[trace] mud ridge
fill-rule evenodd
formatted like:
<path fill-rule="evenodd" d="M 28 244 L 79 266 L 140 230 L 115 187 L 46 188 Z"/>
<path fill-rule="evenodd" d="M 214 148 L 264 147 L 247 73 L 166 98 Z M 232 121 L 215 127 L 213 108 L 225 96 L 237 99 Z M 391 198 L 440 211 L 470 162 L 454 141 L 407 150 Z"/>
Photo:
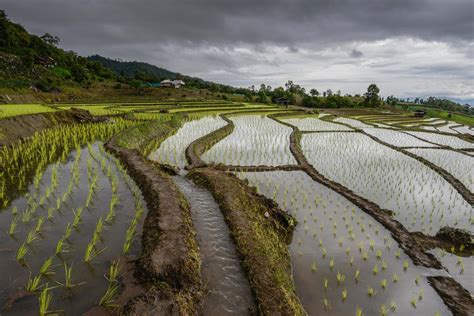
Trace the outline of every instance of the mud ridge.
<path fill-rule="evenodd" d="M 328 179 L 318 172 L 312 165 L 308 163 L 300 148 L 301 133 L 297 127 L 285 123 L 273 116 L 273 119 L 285 125 L 288 125 L 294 129 L 290 136 L 290 149 L 298 163 L 309 176 L 314 180 L 337 192 L 346 198 L 372 217 L 389 230 L 392 236 L 403 250 L 408 255 L 415 265 L 421 265 L 428 268 L 441 269 L 445 269 L 439 260 L 433 255 L 425 251 L 438 246 L 445 247 L 452 244 L 447 240 L 431 236 L 427 236 L 420 232 L 411 233 L 405 227 L 392 216 L 393 212 L 382 208 L 376 204 L 358 195 L 344 186 L 338 183 Z M 451 279 L 440 284 L 440 287 L 444 287 L 442 290 L 444 294 L 443 300 L 450 310 L 457 315 L 468 315 L 471 310 L 463 310 L 463 313 L 456 314 L 457 308 L 454 304 L 447 304 L 450 302 L 456 302 L 457 296 L 468 291 L 463 288 L 457 281 Z M 463 301 L 468 298 L 464 296 Z M 469 298 L 473 303 L 469 293 Z M 433 287 L 437 290 L 436 286 Z"/>
<path fill-rule="evenodd" d="M 435 276 L 427 276 L 428 281 L 451 311 L 455 316 L 466 316 L 471 315 L 474 310 L 474 301 L 470 293 L 451 277 Z"/>
<path fill-rule="evenodd" d="M 302 315 L 306 314 L 296 294 L 291 268 L 291 261 L 287 245 L 290 240 L 296 222 L 290 215 L 278 208 L 275 202 L 259 194 L 248 186 L 248 182 L 239 179 L 233 174 L 211 168 L 194 168 L 188 175 L 193 181 L 208 188 L 219 205 L 229 228 L 244 269 L 257 302 L 259 315 Z"/>
<path fill-rule="evenodd" d="M 474 206 L 474 194 L 460 181 L 444 169 L 436 165 L 424 158 L 416 155 L 408 151 L 384 142 L 376 137 L 362 131 L 361 133 L 369 137 L 380 144 L 390 148 L 403 154 L 415 159 L 428 167 L 437 173 L 442 177 L 455 188 L 462 197 L 472 206 Z M 449 151 L 453 149 L 449 147 Z"/>
<path fill-rule="evenodd" d="M 398 147 L 385 142 L 374 136 L 365 132 L 363 129 L 356 128 L 356 131 L 370 138 L 378 143 L 401 153 L 419 161 L 437 173 L 442 177 L 455 188 L 462 197 L 472 206 L 474 205 L 474 194 L 459 180 L 444 169 L 436 165 L 424 158 L 416 155 L 406 150 L 402 147 Z M 455 149 L 449 146 L 441 146 L 438 144 L 431 142 L 425 140 L 410 134 L 403 131 L 399 131 L 407 135 L 412 136 L 420 140 L 436 145 L 443 149 L 447 149 L 467 155 L 469 155 L 460 150 Z M 344 123 L 337 122 L 333 122 L 335 123 L 349 127 L 351 126 Z M 412 148 L 418 148 L 417 146 Z"/>
<path fill-rule="evenodd" d="M 218 170 L 233 172 L 256 172 L 279 171 L 295 171 L 302 170 L 301 166 L 297 165 L 291 165 L 269 166 L 264 165 L 252 166 L 229 165 L 217 164 L 211 164 L 208 166 Z"/>
<path fill-rule="evenodd" d="M 301 131 L 302 134 L 306 134 L 323 133 L 352 133 L 357 132 L 356 130 L 344 131 L 337 130 L 331 131 L 332 130 L 329 130 L 325 131 Z"/>
<path fill-rule="evenodd" d="M 441 145 L 437 143 L 433 142 L 427 140 L 411 134 L 406 132 L 407 131 L 399 130 L 399 132 L 413 137 L 421 141 L 435 145 L 441 147 L 454 151 L 464 154 L 465 154 L 462 150 L 451 147 L 452 146 Z M 455 135 L 449 134 L 449 136 L 453 136 Z"/>
<path fill-rule="evenodd" d="M 202 154 L 206 151 L 213 145 L 232 133 L 235 127 L 233 122 L 225 116 L 221 114 L 220 117 L 228 123 L 226 125 L 214 131 L 195 140 L 186 148 L 185 153 L 186 158 L 189 164 L 185 169 L 190 169 L 198 167 L 203 167 L 207 165 L 201 158 Z"/>
<path fill-rule="evenodd" d="M 123 307 L 127 314 L 138 315 L 167 315 L 176 313 L 183 314 L 194 314 L 198 311 L 202 287 L 201 283 L 199 250 L 196 239 L 188 205 L 170 177 L 151 162 L 147 160 L 135 149 L 128 149 L 117 146 L 115 138 L 106 144 L 105 148 L 119 158 L 125 166 L 127 171 L 141 189 L 148 207 L 148 213 L 145 220 L 142 237 L 142 255 L 136 263 L 134 275 L 139 282 L 144 285 L 146 291 L 134 297 Z"/>

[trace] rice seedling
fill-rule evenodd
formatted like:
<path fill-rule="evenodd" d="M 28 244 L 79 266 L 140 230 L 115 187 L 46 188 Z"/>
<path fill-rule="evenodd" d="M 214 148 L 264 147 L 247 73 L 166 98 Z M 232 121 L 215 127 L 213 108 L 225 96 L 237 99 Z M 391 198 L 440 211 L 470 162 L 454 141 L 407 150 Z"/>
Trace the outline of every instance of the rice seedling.
<path fill-rule="evenodd" d="M 82 207 L 79 207 L 75 212 L 73 209 L 73 213 L 75 214 L 72 224 L 72 227 L 76 230 L 81 221 L 82 215 L 83 210 Z"/>
<path fill-rule="evenodd" d="M 83 258 L 84 262 L 88 263 L 101 254 L 105 249 L 98 250 L 96 247 L 95 242 L 94 244 L 93 240 L 86 246 L 86 250 Z"/>
<path fill-rule="evenodd" d="M 18 217 L 19 216 L 14 216 L 12 219 L 11 223 L 10 224 L 8 233 L 12 236 L 17 231 Z"/>
<path fill-rule="evenodd" d="M 396 303 L 392 301 L 390 304 L 390 308 L 394 313 L 397 309 L 397 305 Z"/>
<path fill-rule="evenodd" d="M 42 217 L 40 217 L 40 219 L 39 217 L 36 225 L 35 228 L 35 233 L 38 234 L 40 233 L 44 222 L 44 218 Z"/>
<path fill-rule="evenodd" d="M 117 281 L 120 276 L 122 270 L 122 266 L 120 261 L 119 259 L 114 261 L 113 261 L 109 267 L 108 275 L 104 277 L 111 283 L 113 282 L 117 282 Z"/>
<path fill-rule="evenodd" d="M 42 275 L 40 274 L 32 278 L 30 272 L 30 274 L 26 288 L 27 291 L 31 293 L 37 292 L 38 291 L 40 287 L 41 277 Z"/>
<path fill-rule="evenodd" d="M 105 219 L 105 222 L 109 224 L 110 224 L 115 217 L 116 215 L 115 207 L 119 200 L 118 196 L 114 194 L 113 193 L 109 206 L 109 210 Z"/>
<path fill-rule="evenodd" d="M 40 275 L 47 276 L 55 274 L 52 265 L 54 258 L 52 255 L 45 260 L 40 268 L 39 273 Z"/>
<path fill-rule="evenodd" d="M 325 309 L 328 310 L 332 307 L 331 306 L 329 300 L 327 298 L 323 298 L 323 302 L 322 300 Z"/>
<path fill-rule="evenodd" d="M 69 222 L 66 227 L 66 229 L 62 238 L 64 241 L 68 239 L 71 235 L 73 231 L 73 227 Z"/>
<path fill-rule="evenodd" d="M 101 306 L 108 307 L 114 307 L 117 305 L 113 304 L 113 303 L 118 293 L 120 287 L 118 286 L 120 285 L 115 282 L 110 282 L 106 292 L 102 297 L 99 302 L 100 307 Z"/>
<path fill-rule="evenodd" d="M 123 252 L 126 254 L 127 254 L 130 248 L 132 242 L 135 235 L 136 227 L 136 223 L 135 225 L 131 224 L 133 225 L 130 225 L 126 232 L 126 236 L 123 248 Z"/>
<path fill-rule="evenodd" d="M 408 268 L 409 266 L 409 264 L 408 260 L 404 260 L 403 263 L 403 269 L 405 272 Z"/>
<path fill-rule="evenodd" d="M 67 246 L 63 237 L 61 237 L 58 241 L 56 245 L 55 251 L 55 255 L 58 255 L 65 252 L 68 252 Z"/>
<path fill-rule="evenodd" d="M 336 277 L 338 285 L 342 285 L 344 283 L 345 279 L 345 275 L 342 273 L 338 272 Z"/>
<path fill-rule="evenodd" d="M 17 261 L 22 262 L 23 262 L 24 258 L 28 252 L 28 247 L 26 243 L 24 243 L 26 242 L 22 243 L 17 252 L 16 259 Z"/>
<path fill-rule="evenodd" d="M 32 243 L 36 240 L 37 240 L 38 236 L 35 230 L 33 229 L 34 230 L 30 230 L 27 235 L 25 242 L 26 242 L 26 245 L 30 245 Z"/>
<path fill-rule="evenodd" d="M 74 284 L 72 278 L 73 266 L 68 266 L 66 262 L 64 262 L 65 279 L 64 283 L 59 282 L 57 281 L 58 284 L 64 287 L 70 292 L 71 289 L 78 286 L 85 284 L 85 282 L 78 283 Z"/>
<path fill-rule="evenodd" d="M 49 292 L 51 288 L 48 288 L 48 284 L 46 284 L 39 297 L 39 314 L 40 316 L 44 316 L 52 314 L 52 312 L 48 310 L 52 300 L 53 295 Z"/>
<path fill-rule="evenodd" d="M 376 295 L 376 291 L 371 287 L 369 285 L 367 292 L 368 296 L 371 297 L 375 296 Z"/>

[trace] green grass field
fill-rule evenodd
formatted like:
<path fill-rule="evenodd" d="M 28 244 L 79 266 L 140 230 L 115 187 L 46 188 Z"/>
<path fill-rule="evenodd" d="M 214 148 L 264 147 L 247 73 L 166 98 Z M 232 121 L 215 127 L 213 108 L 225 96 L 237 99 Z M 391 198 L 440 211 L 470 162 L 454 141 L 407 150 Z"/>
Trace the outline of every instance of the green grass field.
<path fill-rule="evenodd" d="M 46 106 L 39 104 L 2 104 L 0 107 L 0 118 L 5 118 L 20 115 L 33 114 L 49 112 L 53 112 L 57 110 L 56 109 Z"/>
<path fill-rule="evenodd" d="M 470 126 L 474 126 L 474 117 L 472 116 L 464 115 L 456 113 L 451 113 L 451 117 L 449 117 L 450 113 L 450 112 L 440 109 L 433 108 L 429 107 L 411 105 L 407 108 L 412 111 L 419 110 L 425 110 L 427 114 L 427 116 L 440 118 L 451 121 Z M 402 108 L 401 106 L 397 106 L 397 108 Z"/>

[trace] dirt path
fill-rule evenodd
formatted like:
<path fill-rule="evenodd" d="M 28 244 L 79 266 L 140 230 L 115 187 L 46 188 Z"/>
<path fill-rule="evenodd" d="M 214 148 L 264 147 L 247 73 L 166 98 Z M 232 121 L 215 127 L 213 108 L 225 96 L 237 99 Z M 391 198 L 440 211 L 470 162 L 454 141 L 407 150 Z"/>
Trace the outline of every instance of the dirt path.
<path fill-rule="evenodd" d="M 256 298 L 259 315 L 302 315 L 306 314 L 296 294 L 292 274 L 290 256 L 288 250 L 287 243 L 290 239 L 295 223 L 293 218 L 281 209 L 272 201 L 258 194 L 248 186 L 248 183 L 239 179 L 235 176 L 226 172 L 209 168 L 195 168 L 187 175 L 195 182 L 208 188 L 219 205 L 231 234 L 242 262 L 243 267 Z"/>
<path fill-rule="evenodd" d="M 176 314 L 193 314 L 197 313 L 202 288 L 200 272 L 200 261 L 199 252 L 188 205 L 170 177 L 144 158 L 137 150 L 127 149 L 117 146 L 114 139 L 105 145 L 106 149 L 118 157 L 124 164 L 128 172 L 135 181 L 142 191 L 149 210 L 145 220 L 142 238 L 142 254 L 135 267 L 135 276 L 145 287 L 146 291 L 136 296 L 126 304 L 124 308 L 127 312 L 135 315 Z"/>

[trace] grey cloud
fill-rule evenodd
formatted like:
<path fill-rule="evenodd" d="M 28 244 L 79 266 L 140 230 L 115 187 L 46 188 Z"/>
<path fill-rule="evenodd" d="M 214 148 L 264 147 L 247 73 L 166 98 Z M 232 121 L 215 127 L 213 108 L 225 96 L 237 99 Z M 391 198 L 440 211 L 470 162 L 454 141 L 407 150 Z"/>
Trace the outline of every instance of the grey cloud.
<path fill-rule="evenodd" d="M 347 0 L 325 0 L 321 1 L 305 0 L 281 1 L 283 0 L 239 1 L 207 0 L 162 1 L 142 0 L 132 1 L 126 0 L 70 1 L 48 0 L 3 0 L 3 7 L 9 14 L 39 32 L 54 32 L 63 37 L 68 44 L 79 45 L 103 45 L 120 41 L 130 44 L 163 41 L 197 44 L 218 43 L 234 44 L 241 42 L 258 44 L 264 42 L 284 45 L 291 47 L 299 43 L 311 42 L 334 43 L 351 40 L 369 41 L 394 36 L 418 37 L 427 40 L 442 39 L 447 41 L 466 40 L 471 41 L 474 36 L 473 27 L 474 13 L 473 2 L 469 0 L 369 0 L 364 2 Z M 74 39 L 69 38 L 75 33 Z"/>
<path fill-rule="evenodd" d="M 353 58 L 359 58 L 363 56 L 363 53 L 360 51 L 356 49 L 354 49 L 350 52 L 350 56 Z"/>
<path fill-rule="evenodd" d="M 393 78 L 387 79 L 387 72 L 402 76 L 417 76 L 417 84 L 423 77 L 431 90 L 431 76 L 435 75 L 447 78 L 442 84 L 451 85 L 453 91 L 470 85 L 473 75 L 469 70 L 462 70 L 471 66 L 474 55 L 474 2 L 470 0 L 289 0 L 133 0 L 2 0 L 2 7 L 12 19 L 24 25 L 29 31 L 39 34 L 49 32 L 62 38 L 61 46 L 88 55 L 97 53 L 114 58 L 118 57 L 128 60 L 140 60 L 173 70 L 214 80 L 246 86 L 259 83 L 262 78 L 273 86 L 281 85 L 287 79 L 321 85 L 327 80 L 342 87 L 331 86 L 332 90 L 359 89 L 369 81 L 386 82 L 394 91 L 405 91 L 398 86 L 409 83 L 396 83 Z M 410 63 L 400 57 L 406 52 L 404 38 L 419 40 L 429 43 L 440 42 L 448 45 L 460 59 L 457 67 L 442 60 L 434 60 L 427 66 Z M 377 45 L 366 48 L 368 44 L 394 38 L 394 43 L 379 49 Z M 430 57 L 430 51 L 421 51 L 426 56 Z M 450 90 L 444 87 L 438 91 Z M 449 82 L 453 78 L 459 81 Z M 411 49 L 418 49 L 412 44 Z"/>

